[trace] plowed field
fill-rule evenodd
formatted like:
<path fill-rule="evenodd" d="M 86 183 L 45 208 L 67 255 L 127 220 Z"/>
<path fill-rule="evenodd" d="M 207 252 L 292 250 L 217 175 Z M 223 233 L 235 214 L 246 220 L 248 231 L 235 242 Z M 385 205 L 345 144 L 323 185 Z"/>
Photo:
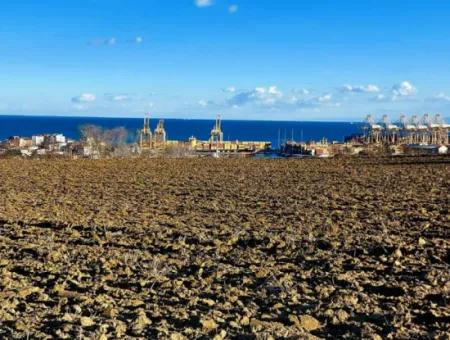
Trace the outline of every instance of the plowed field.
<path fill-rule="evenodd" d="M 0 160 L 0 337 L 35 338 L 172 338 L 258 339 L 312 337 L 429 338 L 450 336 L 450 158 L 381 158 L 345 160 L 156 159 L 144 160 Z"/>

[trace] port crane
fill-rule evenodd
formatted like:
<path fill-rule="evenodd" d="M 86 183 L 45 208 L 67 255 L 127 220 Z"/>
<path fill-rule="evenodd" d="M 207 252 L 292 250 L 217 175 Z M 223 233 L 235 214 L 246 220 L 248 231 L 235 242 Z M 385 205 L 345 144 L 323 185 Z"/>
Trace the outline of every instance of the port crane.
<path fill-rule="evenodd" d="M 146 113 L 144 117 L 144 125 L 140 132 L 140 135 L 139 144 L 141 148 L 151 148 L 152 142 L 152 133 L 150 127 L 150 118 L 148 113 Z"/>
<path fill-rule="evenodd" d="M 222 143 L 223 141 L 223 137 L 224 135 L 221 128 L 221 117 L 219 113 L 216 118 L 215 124 L 212 130 L 211 131 L 210 142 L 215 143 Z"/>

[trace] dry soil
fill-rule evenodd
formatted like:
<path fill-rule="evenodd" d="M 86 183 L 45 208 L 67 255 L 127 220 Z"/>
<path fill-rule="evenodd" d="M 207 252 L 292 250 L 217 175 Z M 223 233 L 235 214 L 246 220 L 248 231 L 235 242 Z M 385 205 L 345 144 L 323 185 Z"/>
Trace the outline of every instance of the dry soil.
<path fill-rule="evenodd" d="M 364 337 L 369 338 L 448 338 L 450 319 L 450 213 L 450 158 L 400 158 L 309 160 L 192 159 L 108 160 L 0 160 L 0 337 L 33 338 L 169 338 L 173 339 L 194 338 L 239 339 Z"/>

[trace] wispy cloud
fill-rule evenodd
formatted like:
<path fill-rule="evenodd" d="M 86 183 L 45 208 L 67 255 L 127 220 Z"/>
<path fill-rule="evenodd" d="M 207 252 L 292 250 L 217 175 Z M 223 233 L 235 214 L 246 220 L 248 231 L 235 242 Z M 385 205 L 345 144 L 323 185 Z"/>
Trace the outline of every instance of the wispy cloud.
<path fill-rule="evenodd" d="M 235 86 L 229 86 L 227 87 L 222 89 L 223 92 L 228 93 L 235 93 L 236 91 L 236 90 Z"/>
<path fill-rule="evenodd" d="M 81 104 L 94 102 L 96 100 L 96 96 L 94 94 L 88 93 L 83 93 L 83 94 L 76 96 L 71 99 L 72 103 Z"/>
<path fill-rule="evenodd" d="M 379 102 L 386 102 L 391 100 L 392 99 L 384 94 L 381 93 L 372 98 L 372 101 Z"/>
<path fill-rule="evenodd" d="M 361 85 L 357 86 L 347 85 L 342 86 L 341 89 L 342 92 L 359 93 L 376 93 L 380 92 L 380 88 L 376 85 L 370 84 L 366 85 Z"/>
<path fill-rule="evenodd" d="M 135 37 L 130 39 L 120 40 L 114 37 L 96 39 L 92 40 L 88 43 L 88 45 L 95 46 L 114 46 L 116 45 L 129 43 L 136 44 L 141 44 L 144 42 L 144 38 L 141 36 L 137 36 Z"/>
<path fill-rule="evenodd" d="M 332 99 L 332 94 L 328 93 L 329 94 L 325 94 L 321 96 L 317 97 L 317 101 L 320 103 L 327 103 L 331 101 Z"/>
<path fill-rule="evenodd" d="M 111 38 L 110 38 L 106 40 L 105 40 L 104 44 L 107 45 L 115 45 L 117 43 L 117 39 L 113 37 Z"/>
<path fill-rule="evenodd" d="M 237 12 L 239 8 L 238 5 L 234 4 L 233 4 L 229 6 L 228 9 L 229 13 L 232 14 L 236 13 Z"/>
<path fill-rule="evenodd" d="M 119 102 L 130 101 L 132 98 L 132 96 L 128 94 L 105 94 L 104 96 L 106 100 L 113 102 Z"/>
<path fill-rule="evenodd" d="M 213 0 L 195 0 L 194 3 L 196 6 L 200 8 L 212 6 L 213 4 Z"/>
<path fill-rule="evenodd" d="M 118 40 L 114 37 L 110 37 L 108 38 L 102 38 L 96 39 L 89 41 L 88 45 L 95 46 L 111 46 L 116 45 L 117 41 Z"/>
<path fill-rule="evenodd" d="M 292 93 L 296 95 L 302 95 L 304 96 L 309 95 L 311 94 L 311 90 L 303 88 L 299 89 L 292 89 Z"/>
<path fill-rule="evenodd" d="M 450 96 L 445 94 L 446 93 L 441 92 L 434 96 L 426 99 L 429 102 L 443 102 L 447 103 L 450 102 Z"/>
<path fill-rule="evenodd" d="M 295 100 L 291 102 L 292 106 L 299 108 L 311 108 L 328 107 L 332 108 L 333 107 L 340 107 L 341 105 L 340 101 L 335 100 L 332 94 L 330 93 L 326 93 L 321 95 L 313 97 L 303 98 L 298 98 Z"/>
<path fill-rule="evenodd" d="M 202 99 L 198 101 L 197 104 L 201 107 L 206 108 L 204 107 L 216 106 L 215 102 L 211 100 L 208 100 Z"/>

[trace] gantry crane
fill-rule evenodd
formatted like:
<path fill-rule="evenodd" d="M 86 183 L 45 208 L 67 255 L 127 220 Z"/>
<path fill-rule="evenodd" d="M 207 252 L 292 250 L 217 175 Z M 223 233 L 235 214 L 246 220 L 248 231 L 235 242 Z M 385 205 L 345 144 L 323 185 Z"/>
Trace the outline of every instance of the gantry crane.
<path fill-rule="evenodd" d="M 213 143 L 222 143 L 223 141 L 223 133 L 221 129 L 221 116 L 219 115 L 217 115 L 214 127 L 213 128 L 211 131 L 210 142 Z"/>
<path fill-rule="evenodd" d="M 150 114 L 145 114 L 144 119 L 144 125 L 140 132 L 139 144 L 141 148 L 151 148 L 152 146 L 152 132 L 151 132 L 149 120 L 150 120 L 149 115 Z"/>

